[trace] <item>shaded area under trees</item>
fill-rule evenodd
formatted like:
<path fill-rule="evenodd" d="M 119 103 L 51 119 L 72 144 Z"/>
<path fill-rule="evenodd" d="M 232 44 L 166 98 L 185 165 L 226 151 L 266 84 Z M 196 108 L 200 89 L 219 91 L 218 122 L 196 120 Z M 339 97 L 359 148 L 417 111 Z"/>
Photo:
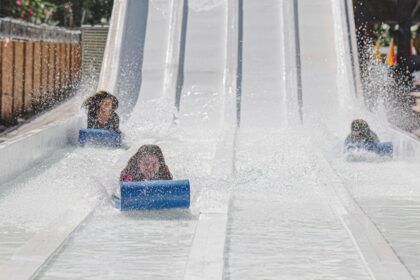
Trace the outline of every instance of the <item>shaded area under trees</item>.
<path fill-rule="evenodd" d="M 97 25 L 100 24 L 107 24 L 110 18 L 113 4 L 113 0 L 0 0 L 0 17 L 6 17 L 19 18 L 26 21 L 39 24 L 43 23 L 73 28 L 75 27 L 79 27 L 83 24 Z"/>

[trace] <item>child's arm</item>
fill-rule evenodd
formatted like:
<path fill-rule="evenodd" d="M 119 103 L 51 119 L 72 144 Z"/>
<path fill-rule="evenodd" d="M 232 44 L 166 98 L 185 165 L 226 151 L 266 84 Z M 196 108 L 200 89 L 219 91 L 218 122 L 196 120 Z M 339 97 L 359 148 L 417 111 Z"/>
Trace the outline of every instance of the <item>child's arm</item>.
<path fill-rule="evenodd" d="M 94 128 L 95 126 L 95 119 L 96 115 L 95 117 L 94 113 L 90 112 L 87 115 L 87 128 Z"/>
<path fill-rule="evenodd" d="M 165 179 L 170 180 L 174 179 L 173 178 L 171 172 L 169 170 L 168 166 L 166 165 L 165 164 L 164 169 Z"/>
<path fill-rule="evenodd" d="M 119 129 L 119 116 L 114 112 L 112 117 L 111 124 L 111 128 L 112 130 L 118 132 L 122 132 Z"/>

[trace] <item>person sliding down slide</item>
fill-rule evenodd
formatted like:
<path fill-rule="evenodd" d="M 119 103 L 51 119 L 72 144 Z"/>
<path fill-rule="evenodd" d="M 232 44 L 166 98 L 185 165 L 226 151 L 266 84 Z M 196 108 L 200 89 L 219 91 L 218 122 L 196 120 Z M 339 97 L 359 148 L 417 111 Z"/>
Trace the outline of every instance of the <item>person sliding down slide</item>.
<path fill-rule="evenodd" d="M 370 152 L 380 156 L 392 157 L 393 153 L 393 146 L 391 142 L 385 142 L 381 143 L 378 137 L 369 127 L 368 123 L 361 119 L 357 119 L 352 122 L 351 127 L 351 132 L 345 140 L 345 151 L 348 160 L 367 160 L 366 156 L 366 152 Z"/>
<path fill-rule="evenodd" d="M 162 180 L 172 180 L 172 175 L 169 170 L 168 166 L 166 165 L 162 151 L 159 146 L 155 145 L 142 145 L 134 155 L 129 159 L 127 166 L 123 170 L 120 175 L 120 182 L 137 182 L 141 181 Z M 119 188 L 111 195 L 114 197 L 120 198 L 120 190 Z"/>
<path fill-rule="evenodd" d="M 364 120 L 360 119 L 357 119 L 352 121 L 351 126 L 351 133 L 346 137 L 345 142 L 345 146 L 347 146 L 351 144 L 364 144 L 368 142 L 379 142 L 379 138 L 378 137 L 369 127 L 368 123 Z"/>
<path fill-rule="evenodd" d="M 166 165 L 162 151 L 157 145 L 142 145 L 139 149 L 131 158 L 128 163 L 125 169 L 121 173 L 120 177 L 120 181 L 127 182 L 135 181 L 154 180 L 172 180 L 172 176 L 167 165 Z"/>
<path fill-rule="evenodd" d="M 112 199 L 116 208 L 122 211 L 133 210 L 150 210 L 179 208 L 190 208 L 190 185 L 189 180 L 172 180 L 172 176 L 165 162 L 161 149 L 155 145 L 143 145 L 129 161 L 126 168 L 120 173 L 120 181 L 118 191 L 112 195 Z"/>
<path fill-rule="evenodd" d="M 119 117 L 115 111 L 118 107 L 118 101 L 116 97 L 109 93 L 105 91 L 99 91 L 93 95 L 89 97 L 84 101 L 83 106 L 87 109 L 88 113 L 87 124 L 87 128 L 102 129 L 111 131 L 116 132 L 120 132 L 119 127 Z"/>

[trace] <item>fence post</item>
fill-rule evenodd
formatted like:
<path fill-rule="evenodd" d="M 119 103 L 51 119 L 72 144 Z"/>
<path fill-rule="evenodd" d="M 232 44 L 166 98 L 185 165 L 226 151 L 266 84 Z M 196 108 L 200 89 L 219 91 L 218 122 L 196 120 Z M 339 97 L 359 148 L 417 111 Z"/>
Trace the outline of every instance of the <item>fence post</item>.
<path fill-rule="evenodd" d="M 55 44 L 50 42 L 51 43 L 48 43 L 49 48 L 48 61 L 48 87 L 47 102 L 47 106 L 49 102 L 54 102 L 55 82 Z"/>
<path fill-rule="evenodd" d="M 24 41 L 14 41 L 14 65 L 13 74 L 14 78 L 13 87 L 13 115 L 16 116 L 23 112 L 23 97 L 24 75 Z"/>
<path fill-rule="evenodd" d="M 46 100 L 48 93 L 48 72 L 49 52 L 49 45 L 45 43 L 41 45 L 41 84 L 40 105 L 40 109 L 44 108 L 46 104 Z"/>
<path fill-rule="evenodd" d="M 2 74 L 1 76 L 2 80 L 1 84 L 2 86 L 0 99 L 1 107 L 0 118 L 7 122 L 12 122 L 13 118 L 12 119 L 13 107 L 13 64 L 14 56 L 13 41 L 7 40 L 2 42 L 2 59 L 1 70 Z"/>
<path fill-rule="evenodd" d="M 24 111 L 27 112 L 31 112 L 32 110 L 32 101 L 33 89 L 34 65 L 34 43 L 29 41 L 28 40 L 25 44 L 24 75 Z"/>
<path fill-rule="evenodd" d="M 42 52 L 41 43 L 39 42 L 35 42 L 34 45 L 34 54 L 33 75 L 33 87 L 32 104 L 33 108 L 38 109 L 41 103 L 41 93 L 42 89 L 41 85 L 42 67 Z"/>

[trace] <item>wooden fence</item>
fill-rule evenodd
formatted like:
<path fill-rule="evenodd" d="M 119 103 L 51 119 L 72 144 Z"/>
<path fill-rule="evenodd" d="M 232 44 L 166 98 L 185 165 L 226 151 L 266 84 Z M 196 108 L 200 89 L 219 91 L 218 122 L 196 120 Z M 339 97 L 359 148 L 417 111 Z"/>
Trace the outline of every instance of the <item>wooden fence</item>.
<path fill-rule="evenodd" d="M 73 35 L 70 40 L 62 36 L 56 41 L 53 35 L 59 32 L 67 32 L 62 30 L 57 31 L 47 38 L 40 38 L 41 33 L 37 30 L 36 36 L 31 36 L 8 34 L 0 29 L 0 119 L 5 123 L 14 123 L 17 116 L 30 113 L 41 110 L 53 104 L 57 101 L 65 97 L 66 92 L 80 79 L 81 59 L 81 51 L 80 40 L 75 40 Z"/>

